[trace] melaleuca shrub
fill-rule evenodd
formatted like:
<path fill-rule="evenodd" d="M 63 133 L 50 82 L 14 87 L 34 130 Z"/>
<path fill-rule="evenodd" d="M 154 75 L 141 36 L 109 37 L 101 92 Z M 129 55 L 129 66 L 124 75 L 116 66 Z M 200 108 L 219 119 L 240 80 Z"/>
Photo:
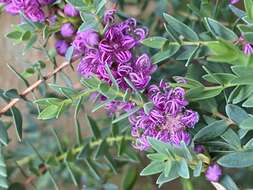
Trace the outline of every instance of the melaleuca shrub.
<path fill-rule="evenodd" d="M 24 84 L 26 88 L 20 92 L 12 87 L 0 90 L 3 106 L 0 112 L 0 188 L 5 189 L 90 189 L 155 189 L 159 187 L 182 189 L 226 189 L 231 190 L 252 188 L 250 168 L 253 164 L 252 139 L 253 120 L 251 112 L 253 105 L 252 69 L 253 37 L 253 0 L 235 1 L 161 1 L 152 1 L 60 0 L 0 0 L 3 17 L 9 14 L 19 18 L 19 23 L 12 26 L 6 37 L 23 47 L 23 53 L 35 51 L 39 51 L 43 56 L 37 59 L 32 58 L 24 71 L 18 71 L 12 63 L 7 66 Z M 11 133 L 13 127 L 16 131 L 18 143 Z M 177 179 L 176 187 L 169 182 Z M 54 127 L 59 120 L 65 120 L 60 122 L 60 127 Z M 16 145 L 10 147 L 11 140 Z M 23 179 L 15 177 L 23 174 Z"/>

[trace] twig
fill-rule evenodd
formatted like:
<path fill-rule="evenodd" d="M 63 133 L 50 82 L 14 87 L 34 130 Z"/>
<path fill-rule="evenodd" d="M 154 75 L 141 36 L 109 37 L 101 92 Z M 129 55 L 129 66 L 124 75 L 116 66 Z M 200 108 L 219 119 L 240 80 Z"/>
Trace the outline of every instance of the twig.
<path fill-rule="evenodd" d="M 30 93 L 34 91 L 40 85 L 46 81 L 51 78 L 56 74 L 62 70 L 72 64 L 69 62 L 65 62 L 61 64 L 61 65 L 51 72 L 50 72 L 45 76 L 41 79 L 37 81 L 30 86 L 21 93 L 20 96 L 20 98 L 15 98 L 10 101 L 5 107 L 0 110 L 0 117 L 14 106 L 22 99 L 21 97 L 25 97 Z"/>

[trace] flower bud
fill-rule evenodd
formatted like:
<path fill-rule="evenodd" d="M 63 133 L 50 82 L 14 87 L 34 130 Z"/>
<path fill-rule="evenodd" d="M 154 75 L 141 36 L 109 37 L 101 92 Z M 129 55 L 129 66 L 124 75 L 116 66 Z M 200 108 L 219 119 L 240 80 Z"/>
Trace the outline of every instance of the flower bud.
<path fill-rule="evenodd" d="M 79 11 L 73 6 L 70 4 L 66 4 L 64 8 L 64 13 L 65 15 L 70 17 L 74 17 L 79 15 Z"/>
<path fill-rule="evenodd" d="M 61 35 L 64 37 L 72 37 L 74 35 L 75 31 L 74 26 L 70 23 L 66 23 L 62 25 L 61 28 Z"/>
<path fill-rule="evenodd" d="M 66 53 L 69 46 L 69 45 L 66 41 L 62 40 L 58 40 L 57 42 L 56 40 L 55 46 L 57 53 L 62 56 L 65 56 Z"/>

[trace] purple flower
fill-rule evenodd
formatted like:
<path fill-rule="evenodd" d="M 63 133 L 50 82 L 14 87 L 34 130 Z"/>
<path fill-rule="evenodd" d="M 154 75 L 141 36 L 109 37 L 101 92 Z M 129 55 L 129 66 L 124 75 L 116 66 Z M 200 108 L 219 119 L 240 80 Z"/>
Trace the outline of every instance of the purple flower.
<path fill-rule="evenodd" d="M 235 4 L 239 2 L 241 0 L 229 0 L 230 4 Z"/>
<path fill-rule="evenodd" d="M 206 150 L 204 146 L 202 145 L 195 145 L 194 150 L 196 153 L 204 153 Z"/>
<path fill-rule="evenodd" d="M 80 52 L 85 53 L 86 49 L 88 48 L 92 48 L 99 44 L 99 37 L 98 33 L 94 30 L 90 29 L 87 30 L 82 32 L 78 32 L 76 36 L 74 41 L 73 42 L 73 46 L 76 50 Z"/>
<path fill-rule="evenodd" d="M 243 45 L 243 50 L 244 54 L 249 55 L 253 54 L 253 48 L 251 44 L 249 43 L 247 43 Z"/>
<path fill-rule="evenodd" d="M 116 12 L 116 10 L 114 9 L 110 10 L 108 10 L 105 12 L 104 19 L 104 24 L 109 24 L 113 22 L 115 18 L 115 16 L 114 16 Z"/>
<path fill-rule="evenodd" d="M 61 31 L 61 35 L 64 37 L 72 37 L 74 35 L 75 31 L 74 27 L 72 23 L 65 23 L 61 26 L 61 30 L 59 31 Z"/>
<path fill-rule="evenodd" d="M 214 163 L 215 164 L 209 165 L 209 166 L 205 173 L 206 178 L 210 181 L 213 182 L 218 182 L 222 174 L 222 172 L 221 168 L 218 164 Z"/>
<path fill-rule="evenodd" d="M 51 25 L 55 25 L 57 21 L 58 17 L 55 15 L 54 15 L 50 17 L 49 17 L 48 21 L 49 19 L 49 24 Z"/>
<path fill-rule="evenodd" d="M 11 14 L 14 15 L 18 14 L 20 10 L 19 8 L 12 3 L 10 3 L 5 6 L 5 10 L 6 12 Z"/>
<path fill-rule="evenodd" d="M 177 132 L 176 132 L 171 135 L 170 140 L 174 145 L 180 145 L 180 144 L 182 141 L 185 142 L 186 145 L 189 145 L 191 140 L 190 134 L 187 132 L 182 130 Z"/>
<path fill-rule="evenodd" d="M 65 56 L 66 53 L 69 46 L 69 45 L 66 41 L 62 40 L 58 40 L 57 42 L 56 40 L 55 46 L 57 53 L 62 56 Z"/>
<path fill-rule="evenodd" d="M 26 15 L 31 21 L 36 22 L 43 22 L 45 19 L 45 15 L 43 11 L 43 10 L 38 7 L 31 5 L 30 7 L 26 7 L 25 9 L 25 13 Z"/>
<path fill-rule="evenodd" d="M 4 1 L 4 3 L 6 3 L 5 9 L 8 13 L 13 14 L 17 14 L 21 11 L 24 13 L 27 18 L 34 22 L 43 22 L 45 19 L 45 14 L 41 7 L 42 5 L 36 0 L 14 0 L 10 1 Z"/>
<path fill-rule="evenodd" d="M 152 137 L 167 143 L 171 143 L 175 145 L 175 146 L 179 146 L 181 141 L 185 142 L 188 146 L 191 140 L 190 134 L 185 130 L 188 128 L 192 128 L 198 121 L 198 113 L 186 108 L 188 102 L 185 98 L 185 93 L 184 89 L 180 88 L 172 88 L 167 85 L 164 81 L 161 81 L 159 86 L 155 85 L 151 85 L 148 89 L 148 93 L 149 101 L 153 102 L 153 107 L 149 113 L 145 113 L 143 109 L 139 111 L 129 118 L 129 120 L 132 125 L 132 134 L 136 138 L 136 142 L 134 145 L 135 148 L 142 150 L 146 150 L 149 148 L 149 144 L 147 142 L 147 137 Z"/>
<path fill-rule="evenodd" d="M 70 17 L 74 17 L 79 15 L 79 11 L 72 5 L 70 4 L 66 4 L 64 8 L 64 13 L 65 15 Z"/>
<path fill-rule="evenodd" d="M 57 0 L 36 0 L 40 3 L 39 4 L 43 6 L 51 4 L 55 2 Z"/>

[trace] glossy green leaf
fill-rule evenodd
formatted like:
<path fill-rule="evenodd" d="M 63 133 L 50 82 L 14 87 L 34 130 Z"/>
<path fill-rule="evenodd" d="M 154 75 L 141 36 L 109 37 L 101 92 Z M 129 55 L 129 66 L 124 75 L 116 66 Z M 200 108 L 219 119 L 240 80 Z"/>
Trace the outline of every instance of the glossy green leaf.
<path fill-rule="evenodd" d="M 229 190 L 239 190 L 239 189 L 236 184 L 233 180 L 229 175 L 225 175 L 220 181 L 220 182 L 223 186 Z"/>
<path fill-rule="evenodd" d="M 222 87 L 214 88 L 209 88 L 199 87 L 195 87 L 197 88 L 193 88 L 189 90 L 188 89 L 186 96 L 188 100 L 192 101 L 196 101 L 208 99 L 218 96 L 223 90 L 223 88 Z"/>
<path fill-rule="evenodd" d="M 241 129 L 252 130 L 253 128 L 253 117 L 250 117 L 246 119 L 241 122 L 239 126 Z"/>
<path fill-rule="evenodd" d="M 239 124 L 249 117 L 246 111 L 238 106 L 236 105 L 228 104 L 226 107 L 226 112 L 229 118 L 238 124 Z"/>
<path fill-rule="evenodd" d="M 87 116 L 88 122 L 91 130 L 95 138 L 98 139 L 101 137 L 101 133 L 99 127 L 98 128 L 97 124 L 94 119 L 93 119 L 89 116 Z"/>
<path fill-rule="evenodd" d="M 168 47 L 166 47 L 162 50 L 155 54 L 152 58 L 152 63 L 155 64 L 159 63 L 171 57 L 179 50 L 180 46 L 181 45 L 175 44 L 171 44 L 173 45 L 168 45 Z"/>
<path fill-rule="evenodd" d="M 217 37 L 222 38 L 225 40 L 232 41 L 236 41 L 238 38 L 236 34 L 231 30 L 223 25 L 219 22 L 213 19 L 209 18 L 206 18 L 204 19 L 209 31 L 213 34 L 213 36 L 217 38 Z"/>
<path fill-rule="evenodd" d="M 0 144 L 0 189 L 7 190 L 9 185 L 8 184 L 7 175 L 7 171 L 4 157 L 3 152 L 3 148 Z"/>
<path fill-rule="evenodd" d="M 237 78 L 238 77 L 232 74 L 226 73 L 214 73 L 211 75 L 212 74 L 207 74 L 202 77 L 207 81 L 211 83 L 215 83 L 218 84 L 216 83 L 223 84 L 228 84 L 233 80 Z"/>
<path fill-rule="evenodd" d="M 146 46 L 149 47 L 154 48 L 161 49 L 168 40 L 168 39 L 162 37 L 156 36 L 158 37 L 152 37 L 144 39 L 141 43 Z"/>
<path fill-rule="evenodd" d="M 223 134 L 227 128 L 228 127 L 225 121 L 221 120 L 220 121 L 216 121 L 203 128 L 202 127 L 194 137 L 193 140 L 196 141 L 207 141 L 215 138 Z"/>
<path fill-rule="evenodd" d="M 171 16 L 165 13 L 163 15 L 165 20 L 170 27 L 176 32 L 177 36 L 181 36 L 180 35 L 184 37 L 185 39 L 194 41 L 198 41 L 199 39 L 198 35 L 188 26 Z"/>
<path fill-rule="evenodd" d="M 1 143 L 6 146 L 8 144 L 9 140 L 6 126 L 4 124 L 1 120 L 0 123 L 0 143 Z"/>
<path fill-rule="evenodd" d="M 198 162 L 194 169 L 193 173 L 194 177 L 199 177 L 201 174 L 201 172 L 203 165 L 202 161 L 198 161 Z"/>
<path fill-rule="evenodd" d="M 114 124 L 122 120 L 127 118 L 132 115 L 138 111 L 139 111 L 140 108 L 136 107 L 126 113 L 123 114 L 119 116 L 111 122 L 113 123 Z"/>
<path fill-rule="evenodd" d="M 190 175 L 188 165 L 186 160 L 185 159 L 181 159 L 178 163 L 177 161 L 177 169 L 178 175 L 182 177 L 182 178 L 189 179 L 190 177 Z"/>
<path fill-rule="evenodd" d="M 217 161 L 221 166 L 231 168 L 241 168 L 248 167 L 253 165 L 253 151 L 251 150 L 252 151 L 238 152 L 230 153 L 223 156 Z"/>
<path fill-rule="evenodd" d="M 164 173 L 161 174 L 158 178 L 156 182 L 159 186 L 160 187 L 165 183 L 169 182 L 179 177 L 177 170 L 177 168 L 176 164 L 172 164 L 172 167 L 168 176 L 166 177 Z"/>
<path fill-rule="evenodd" d="M 152 161 L 149 165 L 144 168 L 140 174 L 142 176 L 155 175 L 153 174 L 161 173 L 164 169 L 165 166 L 165 162 L 161 161 Z"/>
<path fill-rule="evenodd" d="M 22 139 L 22 135 L 23 125 L 23 121 L 21 113 L 16 107 L 12 107 L 11 110 L 12 115 L 14 122 L 15 127 L 17 136 L 20 142 Z"/>
<path fill-rule="evenodd" d="M 125 175 L 122 182 L 122 186 L 124 190 L 132 190 L 138 178 L 138 171 L 135 169 L 137 168 L 129 167 L 125 174 Z"/>

